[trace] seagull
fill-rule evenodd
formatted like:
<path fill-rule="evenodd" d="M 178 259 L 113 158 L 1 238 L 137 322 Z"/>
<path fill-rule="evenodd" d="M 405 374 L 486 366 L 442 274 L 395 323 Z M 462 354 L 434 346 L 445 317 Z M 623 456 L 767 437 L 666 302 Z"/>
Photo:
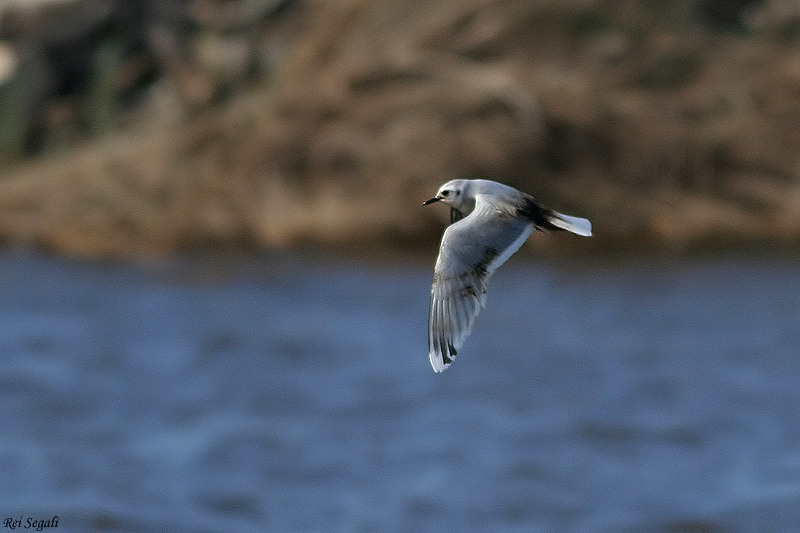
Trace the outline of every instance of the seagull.
<path fill-rule="evenodd" d="M 509 186 L 494 181 L 479 179 L 456 179 L 443 184 L 434 197 L 424 202 L 424 206 L 440 201 L 450 206 L 450 224 L 444 231 L 436 264 L 432 283 L 428 327 L 429 358 L 434 371 L 438 373 L 449 367 L 471 330 L 481 307 L 484 307 L 488 282 L 493 272 L 517 251 L 534 230 L 565 230 L 587 238 L 592 235 L 591 222 L 586 219 L 562 214 L 544 207 L 534 198 Z"/>

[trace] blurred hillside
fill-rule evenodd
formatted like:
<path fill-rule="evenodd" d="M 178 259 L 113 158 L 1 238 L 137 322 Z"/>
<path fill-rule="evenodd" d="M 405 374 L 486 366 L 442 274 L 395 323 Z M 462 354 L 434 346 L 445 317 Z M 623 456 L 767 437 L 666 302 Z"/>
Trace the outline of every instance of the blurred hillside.
<path fill-rule="evenodd" d="M 36 244 L 72 253 L 122 255 L 215 245 L 266 247 L 311 242 L 368 248 L 385 243 L 406 247 L 420 239 L 437 240 L 446 210 L 419 206 L 443 182 L 454 177 L 489 177 L 521 187 L 556 209 L 592 218 L 597 235 L 592 241 L 537 239 L 534 245 L 598 249 L 726 247 L 760 243 L 789 247 L 800 242 L 800 6 L 795 0 L 673 1 L 550 0 L 324 1 L 307 0 L 1 0 L 0 5 L 0 236 L 8 243 Z"/>

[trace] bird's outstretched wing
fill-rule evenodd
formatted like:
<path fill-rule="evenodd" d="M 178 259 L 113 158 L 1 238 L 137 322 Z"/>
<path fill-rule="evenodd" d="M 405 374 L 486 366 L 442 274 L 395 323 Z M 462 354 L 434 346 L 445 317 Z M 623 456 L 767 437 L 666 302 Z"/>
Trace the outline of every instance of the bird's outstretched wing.
<path fill-rule="evenodd" d="M 534 229 L 534 223 L 506 209 L 498 208 L 478 195 L 475 208 L 468 216 L 450 225 L 444 232 L 436 264 L 431 292 L 428 341 L 430 362 L 435 372 L 440 372 L 449 366 L 472 328 L 480 309 L 485 303 L 485 295 L 489 279 L 494 271 L 519 249 Z"/>

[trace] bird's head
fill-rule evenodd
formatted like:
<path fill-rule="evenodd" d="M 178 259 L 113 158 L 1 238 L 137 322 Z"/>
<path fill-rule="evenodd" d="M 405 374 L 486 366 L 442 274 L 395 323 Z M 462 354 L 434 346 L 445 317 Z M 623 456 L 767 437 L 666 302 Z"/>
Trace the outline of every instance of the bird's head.
<path fill-rule="evenodd" d="M 422 203 L 428 205 L 440 201 L 459 211 L 466 213 L 470 212 L 474 207 L 475 198 L 471 193 L 470 180 L 456 179 L 443 184 L 439 189 L 434 197 Z"/>

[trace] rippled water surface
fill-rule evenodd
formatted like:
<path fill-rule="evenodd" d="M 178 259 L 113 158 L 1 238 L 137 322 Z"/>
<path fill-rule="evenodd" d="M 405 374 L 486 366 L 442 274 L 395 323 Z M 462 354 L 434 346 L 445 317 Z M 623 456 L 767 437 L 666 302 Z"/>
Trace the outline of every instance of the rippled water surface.
<path fill-rule="evenodd" d="M 427 261 L 380 264 L 315 257 L 251 257 L 237 262 L 184 259 L 135 264 L 89 263 L 7 251 L 0 260 L 0 518 L 59 518 L 57 531 L 440 531 L 649 532 L 653 531 L 800 532 L 800 265 L 795 261 L 730 257 L 686 260 L 543 262 L 521 253 L 492 279 L 487 307 L 451 370 L 436 376 L 427 362 L 425 333 L 431 266 Z"/>

